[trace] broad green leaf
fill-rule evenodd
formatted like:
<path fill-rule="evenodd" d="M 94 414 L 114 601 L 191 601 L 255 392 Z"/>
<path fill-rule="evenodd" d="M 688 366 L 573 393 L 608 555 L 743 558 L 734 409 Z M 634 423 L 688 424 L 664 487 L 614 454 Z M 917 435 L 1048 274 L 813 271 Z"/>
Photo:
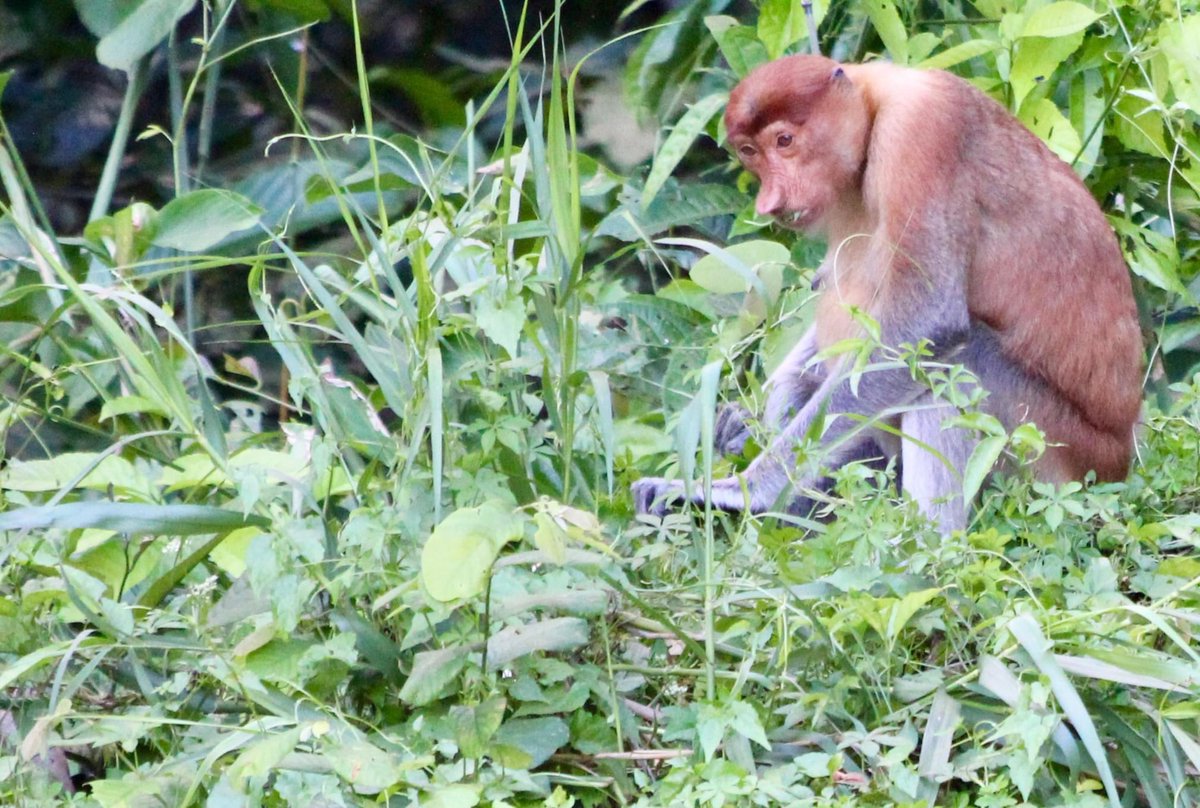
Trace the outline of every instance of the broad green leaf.
<path fill-rule="evenodd" d="M 421 577 L 426 589 L 435 600 L 444 601 L 473 597 L 483 591 L 492 565 L 504 544 L 523 536 L 524 520 L 516 515 L 510 507 L 497 501 L 490 501 L 480 506 L 461 509 L 447 516 L 434 530 L 426 542 L 421 555 Z"/>
<path fill-rule="evenodd" d="M 472 808 L 479 804 L 482 786 L 474 784 L 460 784 L 441 785 L 427 791 L 420 801 L 421 808 Z"/>
<path fill-rule="evenodd" d="M 790 253 L 787 247 L 776 242 L 764 240 L 754 240 L 728 246 L 720 253 L 709 253 L 696 262 L 689 272 L 690 279 L 710 292 L 717 294 L 732 294 L 748 292 L 752 287 L 754 276 L 766 279 L 762 269 L 768 266 L 784 267 L 790 263 Z M 777 286 L 773 294 L 768 290 L 768 297 L 777 297 L 779 290 Z M 744 273 L 747 268 L 754 274 L 749 277 Z M 736 261 L 727 260 L 731 255 Z"/>
<path fill-rule="evenodd" d="M 908 623 L 917 612 L 939 594 L 940 590 L 936 588 L 932 588 L 911 592 L 905 595 L 896 602 L 889 611 L 885 636 L 890 640 L 895 640 Z"/>
<path fill-rule="evenodd" d="M 202 189 L 187 193 L 169 202 L 159 213 L 157 232 L 152 242 L 159 246 L 192 252 L 207 250 L 218 244 L 232 234 L 254 226 L 258 223 L 263 212 L 261 208 L 242 196 L 231 191 L 216 189 Z"/>
<path fill-rule="evenodd" d="M 674 126 L 655 156 L 641 196 L 641 207 L 647 209 L 657 195 L 662 186 L 696 139 L 701 135 L 711 119 L 724 107 L 728 97 L 726 93 L 720 92 L 705 97 L 693 104 Z"/>
<path fill-rule="evenodd" d="M 74 488 L 107 491 L 111 487 L 119 491 L 146 491 L 149 483 L 129 461 L 117 455 L 105 455 L 98 453 L 68 452 L 48 459 L 24 461 L 15 460 L 0 473 L 0 488 L 25 492 L 55 492 L 70 486 Z"/>
<path fill-rule="evenodd" d="M 1080 33 L 1103 15 L 1080 3 L 1069 0 L 1063 0 L 1042 7 L 1030 14 L 1024 25 L 1021 36 L 1055 38 Z"/>
<path fill-rule="evenodd" d="M 1148 687 L 1185 693 L 1189 691 L 1167 680 L 1129 671 L 1121 667 L 1094 658 L 1057 654 L 1055 658 L 1059 665 L 1067 672 L 1076 675 L 1140 687 Z"/>
<path fill-rule="evenodd" d="M 802 3 L 791 0 L 763 0 L 759 8 L 757 31 L 758 39 L 762 41 L 770 58 L 774 59 L 783 55 L 788 48 L 807 36 L 807 27 Z M 816 16 L 818 24 L 821 17 Z"/>
<path fill-rule="evenodd" d="M 503 296 L 503 300 L 497 301 L 493 296 L 495 289 L 481 291 L 473 297 L 473 305 L 476 323 L 482 332 L 491 340 L 502 347 L 512 359 L 517 357 L 519 343 L 522 331 L 528 320 L 525 303 L 518 294 L 509 293 Z"/>
<path fill-rule="evenodd" d="M 1164 132 L 1164 111 L 1138 89 L 1125 88 L 1113 108 L 1116 115 L 1112 120 L 1112 131 L 1127 148 L 1159 158 L 1168 158 L 1174 149 L 1168 146 Z"/>
<path fill-rule="evenodd" d="M 828 779 L 837 768 L 834 760 L 841 757 L 824 752 L 807 752 L 796 757 L 793 762 L 799 772 L 805 776 L 811 778 Z"/>
<path fill-rule="evenodd" d="M 567 536 L 565 531 L 548 513 L 540 512 L 533 515 L 536 526 L 534 537 L 534 544 L 556 564 L 561 564 L 565 562 Z"/>
<path fill-rule="evenodd" d="M 736 76 L 741 79 L 754 68 L 768 60 L 767 47 L 759 40 L 755 28 L 738 24 L 735 18 L 723 15 L 705 17 L 705 24 L 715 39 L 722 54 Z"/>
<path fill-rule="evenodd" d="M 414 658 L 412 669 L 399 693 L 400 700 L 409 706 L 418 707 L 428 704 L 440 697 L 455 679 L 464 667 L 471 649 L 463 646 L 453 646 L 443 649 L 419 652 Z"/>
<path fill-rule="evenodd" d="M 99 528 L 132 535 L 144 534 L 182 536 L 224 532 L 249 525 L 266 527 L 270 522 L 265 518 L 209 506 L 180 504 L 160 505 L 101 501 L 97 502 L 75 502 L 50 506 L 39 506 L 16 509 L 0 514 L 0 530 L 26 530 Z"/>
<path fill-rule="evenodd" d="M 283 11 L 296 17 L 305 22 L 325 21 L 330 15 L 329 3 L 324 0 L 261 0 L 264 6 Z"/>
<path fill-rule="evenodd" d="M 989 436 L 981 439 L 972 452 L 963 471 L 963 494 L 965 502 L 971 503 L 1002 453 L 1007 439 L 1003 436 Z"/>
<path fill-rule="evenodd" d="M 535 768 L 543 763 L 569 740 L 569 731 L 566 723 L 561 718 L 548 716 L 535 718 L 515 718 L 505 722 L 495 734 L 494 739 L 497 743 L 514 746 L 530 756 L 529 768 Z"/>
<path fill-rule="evenodd" d="M 399 783 L 409 767 L 394 754 L 387 752 L 364 740 L 355 740 L 345 744 L 331 744 L 322 750 L 322 756 L 331 763 L 335 772 L 359 794 L 376 794 Z"/>
<path fill-rule="evenodd" d="M 1156 287 L 1175 294 L 1188 295 L 1179 277 L 1180 259 L 1174 240 L 1149 228 L 1140 226 L 1122 217 L 1110 217 L 1109 221 L 1119 236 L 1123 252 L 1131 270 L 1137 275 Z"/>
<path fill-rule="evenodd" d="M 137 61 L 147 54 L 166 38 L 177 22 L 196 4 L 196 0 L 143 0 L 136 3 L 123 2 L 106 4 L 111 8 L 119 9 L 114 17 L 108 17 L 108 23 L 119 16 L 119 21 L 104 34 L 97 47 L 97 59 L 107 67 L 128 72 Z M 90 13 L 80 15 L 96 24 L 100 15 Z M 76 0 L 77 8 L 93 4 L 96 0 Z"/>
<path fill-rule="evenodd" d="M 1200 113 L 1200 14 L 1191 13 L 1180 19 L 1164 22 L 1158 31 L 1159 46 L 1167 57 L 1166 62 L 1172 88 L 1176 96 L 1190 107 L 1193 113 Z"/>
<path fill-rule="evenodd" d="M 608 214 L 596 228 L 594 235 L 611 237 L 628 242 L 635 242 L 652 237 L 672 227 L 696 224 L 711 217 L 738 213 L 746 206 L 747 196 L 726 184 L 695 184 L 666 189 L 658 194 L 647 210 L 642 210 L 640 204 L 625 204 Z"/>
<path fill-rule="evenodd" d="M 230 472 L 241 470 L 245 472 L 257 473 L 266 481 L 281 482 L 306 478 L 309 472 L 309 460 L 302 455 L 263 447 L 252 447 L 240 451 L 228 460 L 227 467 Z M 192 453 L 177 458 L 171 467 L 165 468 L 158 479 L 169 491 L 186 490 L 199 486 L 212 487 L 225 487 L 234 485 L 236 475 L 227 475 L 208 454 Z"/>
<path fill-rule="evenodd" d="M 455 705 L 450 708 L 449 718 L 452 723 L 455 740 L 462 755 L 470 759 L 480 758 L 485 754 L 486 746 L 502 723 L 507 701 L 502 697 L 492 697 L 476 705 Z"/>
<path fill-rule="evenodd" d="M 301 738 L 302 730 L 299 726 L 288 730 L 267 735 L 252 743 L 231 763 L 227 774 L 231 781 L 237 781 L 249 778 L 262 778 L 269 774 L 295 747 Z"/>
<path fill-rule="evenodd" d="M 961 43 L 939 52 L 920 62 L 918 67 L 933 69 L 944 69 L 997 50 L 1000 46 L 1000 42 L 995 40 L 977 39 Z"/>
<path fill-rule="evenodd" d="M 909 55 L 906 29 L 893 0 L 866 0 L 867 13 L 893 61 L 898 64 L 907 64 Z"/>
<path fill-rule="evenodd" d="M 710 256 L 716 256 L 721 263 L 717 266 L 722 266 L 732 273 L 736 273 L 746 284 L 745 288 L 753 289 L 759 292 L 762 296 L 766 296 L 767 292 L 763 283 L 756 272 L 727 248 L 723 248 L 705 240 L 692 238 L 662 238 L 658 243 L 663 245 L 687 247 L 698 250 Z M 719 289 L 723 286 L 725 280 L 716 280 Z M 722 275 L 724 273 L 707 273 L 709 277 Z M 751 252 L 758 252 L 754 248 L 750 248 Z M 725 287 L 732 288 L 736 291 L 741 291 L 734 287 Z M 705 275 L 704 269 L 701 275 Z"/>
<path fill-rule="evenodd" d="M 1040 83 L 1051 80 L 1055 71 L 1079 46 L 1083 40 L 1083 33 L 1056 38 L 1024 38 L 1017 43 L 1009 80 L 1013 91 L 1013 108 L 1020 110 L 1025 97 Z"/>
<path fill-rule="evenodd" d="M 562 651 L 571 650 L 586 643 L 589 635 L 587 621 L 573 617 L 556 617 L 518 626 L 510 626 L 494 634 L 487 642 L 487 658 L 489 667 L 503 666 L 515 659 L 538 651 Z"/>
<path fill-rule="evenodd" d="M 1058 157 L 1069 164 L 1080 151 L 1082 145 L 1081 138 L 1070 122 L 1053 102 L 1045 98 L 1041 98 L 1022 106 L 1020 118 Z"/>
<path fill-rule="evenodd" d="M 752 705 L 744 701 L 737 700 L 729 702 L 730 719 L 729 728 L 737 732 L 745 738 L 757 744 L 765 749 L 771 749 L 771 745 L 767 737 L 758 714 Z"/>

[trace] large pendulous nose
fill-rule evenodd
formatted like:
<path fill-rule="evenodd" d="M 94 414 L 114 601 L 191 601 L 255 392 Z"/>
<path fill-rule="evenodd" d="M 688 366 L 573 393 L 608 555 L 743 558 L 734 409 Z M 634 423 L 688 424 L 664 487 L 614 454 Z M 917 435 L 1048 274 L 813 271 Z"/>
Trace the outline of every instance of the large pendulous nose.
<path fill-rule="evenodd" d="M 783 212 L 783 195 L 778 188 L 765 183 L 760 189 L 756 199 L 756 213 L 760 216 L 776 217 Z"/>

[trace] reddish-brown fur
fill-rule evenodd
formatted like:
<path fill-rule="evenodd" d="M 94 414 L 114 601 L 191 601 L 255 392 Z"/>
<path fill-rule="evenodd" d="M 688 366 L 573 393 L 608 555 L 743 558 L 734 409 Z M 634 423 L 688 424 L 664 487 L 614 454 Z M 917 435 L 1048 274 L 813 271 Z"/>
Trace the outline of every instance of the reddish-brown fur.
<path fill-rule="evenodd" d="M 1020 378 L 1007 389 L 990 389 L 990 408 L 1010 426 L 1028 420 L 1036 422 L 1054 445 L 1038 465 L 1039 476 L 1056 481 L 1080 478 L 1093 469 L 1101 480 L 1121 479 L 1127 474 L 1140 399 L 1142 347 L 1129 276 L 1115 238 L 1095 200 L 1069 168 L 1001 106 L 964 81 L 942 71 L 919 71 L 886 64 L 844 65 L 816 56 L 794 56 L 768 63 L 750 74 L 732 93 L 725 117 L 730 144 L 762 183 L 756 208 L 795 228 L 824 235 L 829 243 L 817 323 L 819 342 L 825 346 L 856 331 L 846 308 L 858 305 L 884 324 L 900 323 L 896 332 L 938 339 L 904 318 L 931 296 L 965 294 L 970 320 L 993 329 L 1006 362 L 1020 369 Z"/>

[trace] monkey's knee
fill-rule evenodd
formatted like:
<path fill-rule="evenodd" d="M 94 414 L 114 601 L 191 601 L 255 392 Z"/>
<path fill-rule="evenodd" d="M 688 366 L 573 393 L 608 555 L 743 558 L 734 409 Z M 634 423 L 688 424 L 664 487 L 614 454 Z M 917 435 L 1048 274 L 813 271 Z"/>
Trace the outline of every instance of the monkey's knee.
<path fill-rule="evenodd" d="M 942 429 L 942 421 L 958 412 L 948 405 L 916 409 L 903 415 L 901 422 L 903 437 L 901 449 L 902 473 L 902 488 L 917 504 L 921 512 L 944 534 L 965 528 L 970 504 L 963 500 L 962 473 L 977 441 L 969 431 L 959 428 Z"/>

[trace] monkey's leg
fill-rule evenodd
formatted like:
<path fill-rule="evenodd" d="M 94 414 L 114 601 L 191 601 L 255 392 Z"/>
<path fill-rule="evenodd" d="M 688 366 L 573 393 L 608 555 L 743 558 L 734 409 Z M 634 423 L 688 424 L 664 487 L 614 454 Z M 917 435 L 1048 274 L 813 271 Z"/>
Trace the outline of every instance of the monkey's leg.
<path fill-rule="evenodd" d="M 959 428 L 942 428 L 943 420 L 958 413 L 956 409 L 946 404 L 934 403 L 931 397 L 924 397 L 916 403 L 916 408 L 901 415 L 900 429 L 903 434 L 901 450 L 902 468 L 902 489 L 916 501 L 921 512 L 944 534 L 966 528 L 969 504 L 964 502 L 962 494 L 962 471 L 977 442 L 974 434 Z M 934 450 L 941 458 L 927 450 L 925 445 Z"/>

